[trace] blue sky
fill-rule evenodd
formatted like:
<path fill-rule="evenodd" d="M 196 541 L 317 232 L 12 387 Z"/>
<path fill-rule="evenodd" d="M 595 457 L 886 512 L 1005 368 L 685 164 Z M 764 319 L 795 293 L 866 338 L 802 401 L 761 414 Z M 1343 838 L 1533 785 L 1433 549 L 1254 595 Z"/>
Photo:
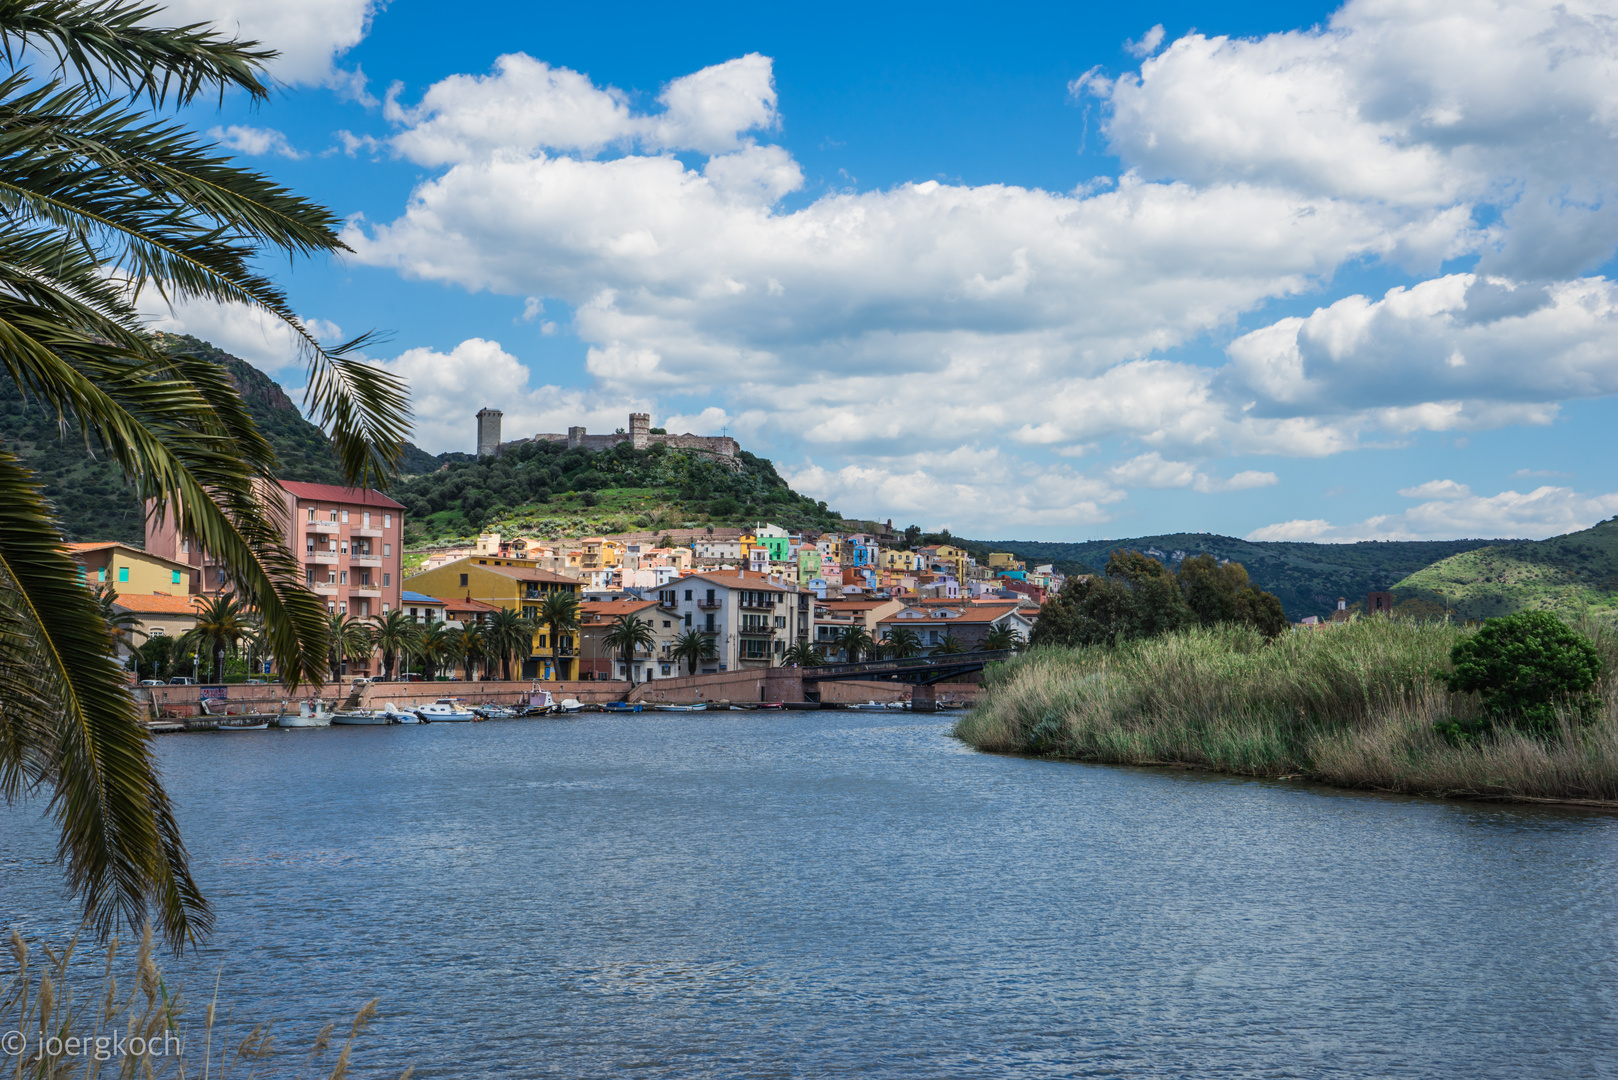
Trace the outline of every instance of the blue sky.
<path fill-rule="evenodd" d="M 353 257 L 275 270 L 310 325 L 332 337 L 378 328 L 392 335 L 370 355 L 413 382 L 421 446 L 469 450 L 477 407 L 502 407 L 507 438 L 581 422 L 608 431 L 638 409 L 679 430 L 729 431 L 838 510 L 982 536 L 1070 539 L 1188 530 L 1295 539 L 1554 535 L 1618 513 L 1618 476 L 1604 447 L 1618 381 L 1618 295 L 1608 281 L 1618 237 L 1614 198 L 1618 39 L 1610 5 L 1457 4 L 1030 6 L 1009 14 L 967 4 L 888 12 L 871 5 L 787 9 L 488 4 L 461 21 L 423 3 L 291 0 L 274 5 L 184 0 L 176 19 L 210 18 L 283 49 L 280 93 L 257 109 L 236 98 L 186 116 L 242 157 L 349 218 Z M 188 306 L 151 316 L 246 356 L 295 389 L 302 377 L 286 338 L 249 311 Z"/>

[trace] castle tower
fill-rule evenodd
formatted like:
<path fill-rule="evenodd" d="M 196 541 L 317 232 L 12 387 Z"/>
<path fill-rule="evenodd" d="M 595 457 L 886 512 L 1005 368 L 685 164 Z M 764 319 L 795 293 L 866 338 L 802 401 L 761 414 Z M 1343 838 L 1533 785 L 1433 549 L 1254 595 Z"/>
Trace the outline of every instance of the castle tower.
<path fill-rule="evenodd" d="M 629 430 L 632 447 L 637 450 L 645 450 L 649 444 L 649 437 L 650 419 L 649 414 L 641 413 L 631 413 L 629 419 Z"/>
<path fill-rule="evenodd" d="M 586 433 L 586 426 L 569 426 L 568 431 L 567 444 L 570 449 L 583 446 Z"/>
<path fill-rule="evenodd" d="M 477 437 L 477 456 L 481 458 L 498 455 L 500 442 L 502 410 L 483 408 L 476 415 L 478 424 Z"/>

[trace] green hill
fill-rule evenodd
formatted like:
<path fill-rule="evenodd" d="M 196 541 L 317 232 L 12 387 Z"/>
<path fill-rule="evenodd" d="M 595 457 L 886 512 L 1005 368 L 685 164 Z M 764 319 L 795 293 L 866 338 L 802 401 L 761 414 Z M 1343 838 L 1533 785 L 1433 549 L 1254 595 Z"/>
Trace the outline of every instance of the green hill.
<path fill-rule="evenodd" d="M 36 403 L 24 399 L 11 379 L 0 375 L 0 443 L 46 480 L 45 493 L 55 506 L 68 540 L 119 540 L 140 546 L 145 538 L 142 509 L 100 447 L 86 446 L 72 422 L 60 427 L 56 415 Z M 304 417 L 284 390 L 269 376 L 240 359 L 192 336 L 158 335 L 165 349 L 211 360 L 226 369 L 253 418 L 277 452 L 283 478 L 316 483 L 343 483 L 343 478 L 325 435 Z M 438 467 L 439 460 L 410 445 L 402 471 L 425 472 Z"/>
<path fill-rule="evenodd" d="M 389 493 L 408 508 L 406 543 L 413 546 L 469 538 L 484 530 L 554 537 L 712 525 L 736 527 L 768 521 L 787 528 L 835 529 L 839 518 L 822 503 L 793 492 L 769 461 L 743 451 L 731 463 L 657 444 L 641 452 L 624 443 L 609 451 L 570 450 L 563 443 L 529 442 L 508 446 L 500 456 L 478 459 L 462 454 L 441 454 L 439 471 L 409 479 Z"/>
<path fill-rule="evenodd" d="M 1499 542 L 1447 557 L 1412 573 L 1395 583 L 1396 611 L 1448 610 L 1463 618 L 1488 618 L 1527 609 L 1606 613 L 1618 612 L 1618 517 L 1582 531 L 1538 541 Z"/>
<path fill-rule="evenodd" d="M 1439 560 L 1498 543 L 1481 539 L 1446 541 L 1372 541 L 1349 544 L 1328 544 L 1293 542 L 1258 542 L 1210 534 L 1170 534 L 1083 543 L 1015 541 L 955 541 L 981 558 L 988 550 L 1010 552 L 1031 565 L 1050 563 L 1067 574 L 1102 568 L 1114 550 L 1129 549 L 1146 552 L 1172 565 L 1188 556 L 1206 554 L 1243 564 L 1253 584 L 1276 595 L 1293 621 L 1307 615 L 1324 615 L 1334 608 L 1338 597 L 1347 598 L 1351 604 L 1362 604 L 1367 591 L 1384 589 Z"/>

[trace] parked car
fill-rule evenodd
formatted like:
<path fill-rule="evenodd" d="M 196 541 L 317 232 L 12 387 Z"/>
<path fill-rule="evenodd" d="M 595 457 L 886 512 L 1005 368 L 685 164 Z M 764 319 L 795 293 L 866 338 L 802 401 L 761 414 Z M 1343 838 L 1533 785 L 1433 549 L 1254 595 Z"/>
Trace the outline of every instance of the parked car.
<path fill-rule="evenodd" d="M 245 679 L 245 685 L 265 685 L 265 681 L 261 679 Z"/>
<path fill-rule="evenodd" d="M 188 686 L 197 684 L 197 680 L 193 678 L 176 676 L 170 679 L 168 685 L 175 685 Z"/>
<path fill-rule="evenodd" d="M 138 685 L 142 687 L 158 687 L 166 685 L 162 680 L 152 679 L 147 679 L 139 681 Z"/>

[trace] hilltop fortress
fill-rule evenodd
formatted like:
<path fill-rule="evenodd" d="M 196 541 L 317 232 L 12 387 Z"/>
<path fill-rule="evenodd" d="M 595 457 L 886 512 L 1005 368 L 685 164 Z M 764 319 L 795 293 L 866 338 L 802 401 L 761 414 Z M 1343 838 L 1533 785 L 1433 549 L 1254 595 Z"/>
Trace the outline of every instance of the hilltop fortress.
<path fill-rule="evenodd" d="M 538 433 L 530 438 L 501 442 L 500 431 L 502 411 L 485 407 L 477 413 L 477 453 L 479 457 L 498 455 L 505 447 L 531 441 L 560 442 L 571 448 L 582 448 L 590 451 L 609 450 L 626 441 L 639 451 L 656 444 L 715 457 L 726 463 L 733 463 L 740 448 L 736 440 L 727 436 L 699 436 L 688 433 L 680 435 L 651 432 L 649 413 L 630 413 L 628 431 L 604 435 L 589 435 L 584 426 L 570 426 L 566 434 L 552 433 Z"/>

